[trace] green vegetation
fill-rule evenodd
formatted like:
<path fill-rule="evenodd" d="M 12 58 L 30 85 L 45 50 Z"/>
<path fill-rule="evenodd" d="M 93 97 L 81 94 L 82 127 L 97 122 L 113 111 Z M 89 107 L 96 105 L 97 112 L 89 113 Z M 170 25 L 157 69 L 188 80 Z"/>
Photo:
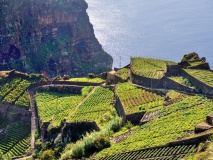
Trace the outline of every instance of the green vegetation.
<path fill-rule="evenodd" d="M 19 156 L 25 153 L 25 151 L 29 148 L 30 136 L 30 123 L 26 122 L 23 124 L 22 124 L 18 122 L 11 122 L 5 119 L 1 118 L 0 119 L 0 130 L 4 131 L 1 133 L 0 140 L 0 149 L 3 153 L 4 155 L 3 157 L 7 159 L 6 157 L 12 157 Z"/>
<path fill-rule="evenodd" d="M 85 77 L 81 78 L 72 78 L 69 80 L 67 81 L 76 82 L 85 82 L 98 83 L 102 83 L 103 81 L 103 79 L 99 78 L 92 78 Z"/>
<path fill-rule="evenodd" d="M 196 151 L 196 145 L 180 145 L 182 146 L 164 147 L 156 148 L 152 149 L 148 149 L 136 151 L 129 152 L 117 154 L 111 156 L 105 157 L 100 158 L 100 160 L 115 160 L 119 159 L 126 160 L 131 160 L 135 159 L 136 156 L 138 160 L 139 159 L 145 159 L 156 160 L 154 159 L 161 160 L 166 160 L 164 159 L 173 160 L 177 160 L 184 157 L 184 156 L 195 153 Z"/>
<path fill-rule="evenodd" d="M 80 95 L 66 94 L 54 92 L 42 92 L 40 91 L 36 93 L 36 102 L 38 107 L 38 111 L 41 123 L 46 122 L 52 121 L 52 126 L 55 127 L 60 126 L 61 121 L 67 118 L 74 110 L 77 105 L 83 100 L 83 96 Z"/>
<path fill-rule="evenodd" d="M 188 79 L 185 78 L 181 76 L 173 76 L 169 77 L 170 79 L 178 83 L 189 87 L 193 87 L 194 88 Z"/>
<path fill-rule="evenodd" d="M 94 91 L 92 93 L 86 100 L 84 103 L 79 106 L 77 110 L 74 114 L 70 116 L 68 121 L 72 122 L 79 121 L 95 121 L 102 126 L 105 123 L 109 121 L 112 117 L 116 115 L 116 111 L 114 107 L 111 104 L 114 94 L 110 89 L 101 87 L 96 87 Z"/>
<path fill-rule="evenodd" d="M 119 97 L 124 108 L 124 110 L 126 114 L 130 114 L 138 112 L 147 111 L 152 108 L 159 107 L 157 106 L 162 106 L 164 101 L 164 97 L 161 96 L 151 92 L 146 91 L 142 89 L 136 88 L 136 87 L 131 85 L 131 84 L 127 82 L 125 83 L 119 83 L 117 87 L 116 92 Z"/>
<path fill-rule="evenodd" d="M 85 97 L 92 91 L 93 87 L 91 86 L 87 87 L 84 87 L 82 90 L 82 96 Z"/>
<path fill-rule="evenodd" d="M 125 80 L 129 77 L 129 69 L 127 68 L 123 68 L 119 70 L 118 70 L 115 75 Z"/>
<path fill-rule="evenodd" d="M 193 69 L 185 69 L 186 72 L 195 78 L 204 83 L 212 87 L 213 87 L 213 72 L 209 70 L 205 70 Z"/>
<path fill-rule="evenodd" d="M 175 65 L 176 63 L 174 62 L 161 60 L 149 58 L 132 58 L 131 61 L 132 64 L 131 68 L 134 73 L 140 76 L 145 76 L 143 77 L 158 79 L 162 78 L 164 74 L 164 70 L 167 64 L 168 65 Z"/>
<path fill-rule="evenodd" d="M 95 132 L 85 135 L 82 140 L 77 141 L 75 144 L 68 144 L 65 149 L 64 153 L 62 154 L 61 159 L 64 160 L 72 158 L 78 159 L 84 157 L 88 157 L 92 154 L 96 152 L 101 151 L 102 149 L 110 147 L 111 143 L 110 145 L 109 137 L 112 132 L 116 132 L 117 131 L 121 128 L 122 124 L 122 119 L 118 117 L 114 117 L 108 124 L 106 124 L 103 130 L 99 132 Z"/>
<path fill-rule="evenodd" d="M 137 149 L 141 149 L 155 146 L 162 145 L 175 140 L 182 137 L 187 137 L 189 131 L 193 131 L 195 126 L 201 122 L 205 120 L 207 114 L 212 113 L 212 107 L 208 107 L 213 105 L 213 101 L 207 98 L 199 96 L 186 96 L 182 100 L 160 109 L 160 113 L 165 116 L 148 122 L 140 127 L 136 132 L 136 133 L 132 135 L 122 142 L 121 143 L 112 145 L 111 147 L 102 151 L 98 153 L 96 157 L 100 157 L 117 153 L 124 151 L 129 151 Z"/>
<path fill-rule="evenodd" d="M 28 109 L 29 107 L 29 98 L 27 90 L 26 92 L 27 86 L 28 88 L 31 83 L 29 81 L 18 78 L 13 78 L 15 79 L 8 79 L 4 85 L 0 88 L 0 98 L 1 103 L 5 103 L 14 104 L 18 106 L 16 107 L 23 107 Z"/>

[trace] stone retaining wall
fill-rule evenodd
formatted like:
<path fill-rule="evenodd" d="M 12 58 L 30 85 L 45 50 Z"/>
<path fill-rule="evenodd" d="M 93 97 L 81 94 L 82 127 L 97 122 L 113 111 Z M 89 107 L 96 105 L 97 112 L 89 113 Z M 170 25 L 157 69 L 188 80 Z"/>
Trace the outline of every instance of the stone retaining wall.
<path fill-rule="evenodd" d="M 199 89 L 200 89 L 201 92 L 205 94 L 212 95 L 213 95 L 213 87 L 209 86 L 206 84 L 200 81 L 185 71 L 183 70 L 182 69 L 181 74 L 182 76 L 190 80 L 191 83 Z"/>

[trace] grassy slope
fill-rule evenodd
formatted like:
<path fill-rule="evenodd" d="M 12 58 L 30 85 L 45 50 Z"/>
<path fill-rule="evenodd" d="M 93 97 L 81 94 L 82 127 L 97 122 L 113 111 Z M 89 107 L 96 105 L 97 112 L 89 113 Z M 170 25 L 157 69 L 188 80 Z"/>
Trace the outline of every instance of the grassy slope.
<path fill-rule="evenodd" d="M 213 109 L 211 106 L 213 105 L 213 101 L 203 97 L 195 96 L 189 96 L 184 98 L 180 101 L 176 103 L 166 107 L 162 108 L 161 111 L 165 116 L 161 118 L 158 118 L 145 124 L 141 126 L 141 128 L 136 131 L 136 133 L 131 136 L 124 141 L 118 144 L 114 144 L 109 148 L 102 151 L 97 154 L 96 157 L 100 157 L 102 156 L 114 154 L 125 151 L 129 151 L 137 149 L 141 149 L 165 144 L 171 141 L 177 140 L 178 138 L 187 137 L 189 131 L 193 131 L 195 126 L 199 123 L 205 120 L 207 114 L 209 114 Z"/>

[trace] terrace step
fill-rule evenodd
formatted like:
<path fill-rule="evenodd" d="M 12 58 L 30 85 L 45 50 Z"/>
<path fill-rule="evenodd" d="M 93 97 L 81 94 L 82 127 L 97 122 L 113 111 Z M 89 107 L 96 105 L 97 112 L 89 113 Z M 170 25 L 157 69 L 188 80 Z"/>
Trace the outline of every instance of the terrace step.
<path fill-rule="evenodd" d="M 206 121 L 207 123 L 211 125 L 213 125 L 213 112 L 211 113 L 208 115 L 207 114 Z"/>
<path fill-rule="evenodd" d="M 195 129 L 195 133 L 198 133 L 203 132 L 212 128 L 213 128 L 213 125 L 209 124 L 206 122 L 202 122 L 196 126 Z"/>

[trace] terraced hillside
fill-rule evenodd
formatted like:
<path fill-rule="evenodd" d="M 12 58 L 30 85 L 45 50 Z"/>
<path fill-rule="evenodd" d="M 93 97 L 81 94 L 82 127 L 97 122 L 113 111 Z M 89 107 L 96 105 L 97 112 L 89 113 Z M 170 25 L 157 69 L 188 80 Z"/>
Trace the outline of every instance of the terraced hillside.
<path fill-rule="evenodd" d="M 21 122 L 15 121 L 17 122 L 12 122 L 2 117 L 0 117 L 0 149 L 3 153 L 4 155 L 2 156 L 6 159 L 7 159 L 25 154 L 26 156 L 27 152 L 26 150 L 29 148 L 30 140 L 30 123 L 28 122 Z M 28 151 L 29 153 L 29 150 Z"/>
<path fill-rule="evenodd" d="M 29 109 L 29 98 L 28 94 L 26 90 L 30 85 L 31 83 L 29 81 L 19 78 L 8 78 L 7 80 L 0 89 L 0 103 L 10 104 L 15 105 L 22 108 L 23 107 L 27 109 Z"/>
<path fill-rule="evenodd" d="M 193 69 L 185 69 L 186 72 L 194 77 L 200 81 L 212 87 L 213 87 L 213 72 L 209 70 L 205 70 Z"/>
<path fill-rule="evenodd" d="M 146 77 L 149 78 L 159 79 L 163 77 L 164 75 L 164 70 L 167 64 L 168 65 L 172 65 L 176 64 L 175 62 L 162 60 L 149 58 L 132 58 L 131 61 L 131 68 L 134 73 L 140 76 Z"/>
<path fill-rule="evenodd" d="M 68 118 L 71 113 L 74 112 L 75 107 L 83 100 L 83 96 L 81 95 L 70 94 L 66 94 L 54 92 L 44 92 L 38 91 L 36 94 L 36 101 L 38 109 L 38 112 L 41 123 L 51 121 L 54 128 L 60 126 L 61 121 Z"/>
<path fill-rule="evenodd" d="M 142 89 L 136 88 L 136 87 L 131 85 L 130 83 L 126 82 L 127 83 L 122 83 L 118 84 L 116 91 L 116 92 L 119 97 L 124 108 L 125 113 L 127 114 L 131 114 L 144 111 L 147 111 L 151 109 L 156 108 L 163 105 L 164 101 L 164 97 L 151 92 L 146 91 Z"/>
<path fill-rule="evenodd" d="M 188 96 L 177 102 L 162 108 L 159 110 L 163 117 L 155 119 L 146 123 L 137 129 L 135 133 L 122 142 L 117 144 L 113 144 L 110 148 L 105 149 L 97 154 L 96 157 L 100 157 L 113 154 L 120 153 L 126 151 L 130 151 L 135 150 L 152 147 L 166 144 L 167 143 L 188 136 L 191 131 L 193 131 L 195 126 L 201 122 L 205 120 L 206 117 L 212 110 L 211 106 L 213 105 L 213 100 L 200 96 Z"/>
<path fill-rule="evenodd" d="M 72 114 L 71 115 L 68 119 L 69 122 L 82 121 L 94 121 L 101 126 L 110 120 L 113 116 L 117 114 L 115 108 L 111 105 L 112 99 L 113 101 L 114 93 L 108 88 L 99 87 L 95 88 L 89 96 L 82 104 L 78 106 L 77 111 Z"/>
<path fill-rule="evenodd" d="M 187 155 L 194 154 L 196 151 L 196 145 L 176 145 L 178 146 L 166 147 L 161 147 L 157 148 L 140 150 L 129 152 L 117 154 L 110 156 L 100 158 L 100 160 L 134 160 L 138 159 L 149 160 L 177 160 L 182 158 L 186 156 Z"/>

